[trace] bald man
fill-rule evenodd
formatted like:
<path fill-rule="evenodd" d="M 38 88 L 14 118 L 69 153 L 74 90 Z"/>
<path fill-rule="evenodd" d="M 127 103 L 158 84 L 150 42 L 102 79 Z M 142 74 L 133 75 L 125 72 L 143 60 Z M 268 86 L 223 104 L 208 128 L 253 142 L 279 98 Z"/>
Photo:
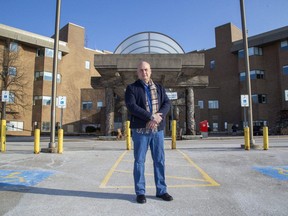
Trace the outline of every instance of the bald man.
<path fill-rule="evenodd" d="M 173 197 L 167 193 L 167 186 L 165 182 L 165 165 L 164 142 L 165 117 L 170 109 L 170 102 L 165 92 L 165 89 L 159 84 L 153 82 L 151 78 L 152 71 L 149 63 L 144 61 L 143 61 L 138 64 L 137 71 L 138 80 L 127 86 L 125 94 L 125 101 L 127 108 L 130 113 L 130 126 L 132 130 L 132 137 L 134 145 L 134 171 L 133 169 L 134 184 L 136 196 L 136 201 L 139 203 L 146 203 L 145 188 L 145 161 L 148 148 L 149 146 L 150 148 L 153 161 L 154 173 L 154 177 L 156 188 L 156 197 L 160 198 L 166 201 L 172 201 Z"/>

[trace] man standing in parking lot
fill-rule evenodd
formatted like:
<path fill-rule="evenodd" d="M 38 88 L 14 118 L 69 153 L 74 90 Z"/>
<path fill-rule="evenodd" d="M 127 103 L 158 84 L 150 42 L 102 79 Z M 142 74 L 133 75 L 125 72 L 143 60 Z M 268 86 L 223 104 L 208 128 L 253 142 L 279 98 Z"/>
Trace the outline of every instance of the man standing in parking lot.
<path fill-rule="evenodd" d="M 134 145 L 134 171 L 133 171 L 135 191 L 137 197 L 136 199 L 138 203 L 146 203 L 145 188 L 145 161 L 148 148 L 150 146 L 153 161 L 154 173 L 154 177 L 156 188 L 156 196 L 166 201 L 170 201 L 174 198 L 167 193 L 167 186 L 165 182 L 165 165 L 164 142 L 164 134 L 163 130 L 165 126 L 165 117 L 170 108 L 170 102 L 165 92 L 165 89 L 160 85 L 152 81 L 151 76 L 152 72 L 149 63 L 143 61 L 138 64 L 137 72 L 138 80 L 127 86 L 125 94 L 125 101 L 127 108 L 131 115 L 130 118 L 130 126 L 132 130 L 132 137 Z"/>

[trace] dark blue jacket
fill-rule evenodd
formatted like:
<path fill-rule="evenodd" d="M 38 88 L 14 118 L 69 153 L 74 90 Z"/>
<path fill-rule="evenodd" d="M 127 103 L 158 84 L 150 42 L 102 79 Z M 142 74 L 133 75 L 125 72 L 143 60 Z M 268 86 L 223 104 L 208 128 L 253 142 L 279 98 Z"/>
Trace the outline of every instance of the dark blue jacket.
<path fill-rule="evenodd" d="M 127 108 L 130 113 L 130 128 L 145 128 L 148 121 L 150 121 L 152 114 L 146 110 L 146 94 L 144 85 L 143 85 L 141 80 L 138 80 L 133 83 L 127 86 L 125 94 L 125 101 Z M 169 111 L 170 109 L 170 102 L 165 92 L 165 89 L 160 85 L 156 83 L 155 84 L 157 88 L 159 112 L 157 113 L 163 113 L 162 117 L 163 119 L 159 125 L 157 130 L 163 130 L 165 126 L 165 117 Z"/>

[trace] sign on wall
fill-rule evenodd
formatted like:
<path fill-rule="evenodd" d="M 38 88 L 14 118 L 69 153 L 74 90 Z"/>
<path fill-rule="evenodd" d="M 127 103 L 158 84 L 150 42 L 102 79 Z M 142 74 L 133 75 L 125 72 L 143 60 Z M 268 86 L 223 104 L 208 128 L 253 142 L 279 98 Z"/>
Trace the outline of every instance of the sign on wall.
<path fill-rule="evenodd" d="M 285 101 L 288 101 L 288 90 L 285 90 Z"/>

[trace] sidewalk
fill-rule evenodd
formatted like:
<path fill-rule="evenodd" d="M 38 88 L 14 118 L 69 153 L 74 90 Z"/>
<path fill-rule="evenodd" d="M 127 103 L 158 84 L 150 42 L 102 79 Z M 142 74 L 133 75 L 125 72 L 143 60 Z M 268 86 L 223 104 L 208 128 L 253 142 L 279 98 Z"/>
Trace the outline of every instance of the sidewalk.
<path fill-rule="evenodd" d="M 168 187 L 168 191 L 175 199 L 171 202 L 165 202 L 155 197 L 155 189 L 153 179 L 153 166 L 149 151 L 147 155 L 146 167 L 147 203 L 143 205 L 135 203 L 132 173 L 133 165 L 133 151 L 125 151 L 125 141 L 99 141 L 88 138 L 80 138 L 74 139 L 66 138 L 64 142 L 64 154 L 56 154 L 42 153 L 38 155 L 33 154 L 33 142 L 17 142 L 10 140 L 7 144 L 7 152 L 0 154 L 0 215 L 27 215 L 31 216 L 62 215 L 185 215 L 287 215 L 288 209 L 287 203 L 288 197 L 288 137 L 270 138 L 270 144 L 271 148 L 267 151 L 259 150 L 246 151 L 240 148 L 244 141 L 240 139 L 210 140 L 193 140 L 177 141 L 177 150 L 171 150 L 171 140 L 165 140 L 166 156 L 166 176 Z M 48 144 L 45 139 L 41 143 L 42 147 Z M 257 143 L 262 142 L 257 137 Z"/>

